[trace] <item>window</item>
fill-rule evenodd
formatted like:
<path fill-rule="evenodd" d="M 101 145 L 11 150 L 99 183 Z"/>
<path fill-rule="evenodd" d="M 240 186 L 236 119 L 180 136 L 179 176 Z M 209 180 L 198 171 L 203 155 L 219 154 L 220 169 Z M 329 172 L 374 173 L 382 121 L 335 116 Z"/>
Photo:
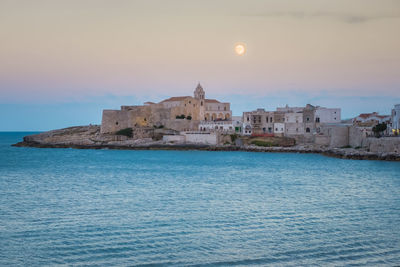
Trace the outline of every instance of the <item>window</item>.
<path fill-rule="evenodd" d="M 310 132 L 310 128 L 307 127 L 306 130 L 307 134 L 308 133 Z"/>
<path fill-rule="evenodd" d="M 336 120 L 336 117 L 333 119 Z"/>
<path fill-rule="evenodd" d="M 225 105 L 224 109 L 226 112 L 227 109 Z"/>
<path fill-rule="evenodd" d="M 203 106 L 203 101 L 201 101 L 201 106 Z"/>
<path fill-rule="evenodd" d="M 298 128 L 296 128 L 296 132 L 298 132 Z"/>
<path fill-rule="evenodd" d="M 247 121 L 249 121 L 249 117 L 247 117 Z"/>
<path fill-rule="evenodd" d="M 306 121 L 309 122 L 310 120 L 309 116 L 308 118 L 307 116 Z"/>
<path fill-rule="evenodd" d="M 191 101 L 189 101 L 189 104 L 191 104 Z"/>
<path fill-rule="evenodd" d="M 278 131 L 278 128 L 275 128 L 275 131 Z"/>
<path fill-rule="evenodd" d="M 318 123 L 320 122 L 320 118 L 318 116 L 316 119 L 317 124 Z"/>
<path fill-rule="evenodd" d="M 118 121 L 114 124 L 118 125 Z"/>
<path fill-rule="evenodd" d="M 268 124 L 268 117 L 266 117 L 266 121 Z"/>
<path fill-rule="evenodd" d="M 273 122 L 273 118 L 271 116 L 270 118 L 270 122 L 272 123 Z"/>

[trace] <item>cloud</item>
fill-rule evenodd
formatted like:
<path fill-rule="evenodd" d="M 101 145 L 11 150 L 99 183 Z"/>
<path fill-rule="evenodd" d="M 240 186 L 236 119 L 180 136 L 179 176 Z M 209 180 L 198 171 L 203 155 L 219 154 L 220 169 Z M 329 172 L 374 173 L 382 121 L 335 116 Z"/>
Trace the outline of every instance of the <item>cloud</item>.
<path fill-rule="evenodd" d="M 262 13 L 244 14 L 240 15 L 246 17 L 267 18 L 284 17 L 296 19 L 306 19 L 325 18 L 332 19 L 340 21 L 351 24 L 358 23 L 363 23 L 375 20 L 394 19 L 400 19 L 400 14 L 391 14 L 369 15 L 363 15 L 342 13 L 326 12 L 272 12 L 270 13 Z"/>

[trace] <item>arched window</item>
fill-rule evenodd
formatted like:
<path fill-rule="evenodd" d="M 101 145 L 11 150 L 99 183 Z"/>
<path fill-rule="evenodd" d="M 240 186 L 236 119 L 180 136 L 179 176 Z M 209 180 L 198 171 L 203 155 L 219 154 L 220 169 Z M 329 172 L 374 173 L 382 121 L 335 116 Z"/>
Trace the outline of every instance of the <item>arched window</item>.
<path fill-rule="evenodd" d="M 310 132 L 310 128 L 307 127 L 306 130 L 307 134 L 308 133 Z"/>

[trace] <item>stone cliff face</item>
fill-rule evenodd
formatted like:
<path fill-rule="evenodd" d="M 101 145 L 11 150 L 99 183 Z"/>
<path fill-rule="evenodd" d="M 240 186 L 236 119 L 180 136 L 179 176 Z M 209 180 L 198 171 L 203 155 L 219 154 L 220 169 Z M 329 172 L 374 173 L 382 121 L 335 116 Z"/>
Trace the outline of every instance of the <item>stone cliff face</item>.
<path fill-rule="evenodd" d="M 87 148 L 107 148 L 107 146 L 115 146 L 126 147 L 147 144 L 152 144 L 160 141 L 164 134 L 176 134 L 176 131 L 165 129 L 156 129 L 153 127 L 137 127 L 132 129 L 132 138 L 122 135 L 116 135 L 115 133 L 105 134 L 101 133 L 100 126 L 94 125 L 88 126 L 79 126 L 50 131 L 24 137 L 23 141 L 14 145 L 15 146 L 47 147 L 64 147 Z"/>
<path fill-rule="evenodd" d="M 358 159 L 381 160 L 400 161 L 400 154 L 398 151 L 400 142 L 400 138 L 387 140 L 382 138 L 371 141 L 371 150 L 364 148 L 357 149 L 351 148 L 330 148 L 314 144 L 310 144 L 306 146 L 298 145 L 293 146 L 294 144 L 291 139 L 280 140 L 278 146 L 266 147 L 255 145 L 250 142 L 245 142 L 238 146 L 230 144 L 222 145 L 192 144 L 194 143 L 170 143 L 160 140 L 164 134 L 177 134 L 177 132 L 169 129 L 158 129 L 147 127 L 141 127 L 133 129 L 133 137 L 129 138 L 126 136 L 111 134 L 102 134 L 100 131 L 100 126 L 93 125 L 89 126 L 80 126 L 50 131 L 24 137 L 23 141 L 12 146 L 27 147 L 60 148 L 101 149 L 107 148 L 112 149 L 164 149 L 187 150 L 189 149 L 219 151 L 238 151 L 261 152 L 284 152 L 307 153 L 320 153 L 330 156 L 348 159 Z M 268 140 L 260 140 L 266 144 Z M 389 149 L 397 151 L 385 151 Z M 272 144 L 273 140 L 269 140 Z"/>
<path fill-rule="evenodd" d="M 28 143 L 47 144 L 75 144 L 88 145 L 93 144 L 102 140 L 104 138 L 100 138 L 100 126 L 77 126 L 63 129 L 55 130 L 50 131 L 34 135 L 24 137 L 24 142 Z"/>

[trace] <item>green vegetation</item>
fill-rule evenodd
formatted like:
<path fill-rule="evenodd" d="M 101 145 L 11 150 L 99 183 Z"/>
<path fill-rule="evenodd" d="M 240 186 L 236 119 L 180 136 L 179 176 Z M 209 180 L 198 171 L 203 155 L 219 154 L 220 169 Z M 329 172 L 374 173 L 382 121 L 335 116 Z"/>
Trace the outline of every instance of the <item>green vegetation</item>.
<path fill-rule="evenodd" d="M 236 134 L 232 134 L 230 135 L 232 143 L 236 142 L 235 141 L 238 137 L 238 135 Z"/>
<path fill-rule="evenodd" d="M 355 149 L 361 149 L 363 147 L 359 146 L 356 146 Z"/>
<path fill-rule="evenodd" d="M 190 115 L 186 117 L 187 120 L 191 120 L 192 118 Z"/>
<path fill-rule="evenodd" d="M 154 125 L 152 126 L 157 129 L 161 129 L 164 128 L 164 125 L 158 125 L 160 126 Z"/>
<path fill-rule="evenodd" d="M 257 146 L 267 147 L 271 147 L 275 145 L 271 142 L 264 141 L 260 140 L 254 140 L 250 142 L 252 143 L 250 144 L 253 144 Z"/>
<path fill-rule="evenodd" d="M 177 114 L 176 119 L 185 119 L 186 116 L 183 114 L 182 115 L 178 115 Z"/>
<path fill-rule="evenodd" d="M 121 135 L 129 137 L 132 137 L 133 135 L 133 129 L 131 128 L 124 128 L 126 129 L 122 129 L 116 132 L 116 135 Z"/>
<path fill-rule="evenodd" d="M 343 146 L 340 148 L 353 148 L 349 145 L 345 145 L 347 146 Z"/>
<path fill-rule="evenodd" d="M 387 129 L 387 125 L 385 123 L 382 123 L 378 124 L 372 128 L 372 130 L 375 134 L 375 136 L 379 138 L 381 135 L 381 133 Z"/>

